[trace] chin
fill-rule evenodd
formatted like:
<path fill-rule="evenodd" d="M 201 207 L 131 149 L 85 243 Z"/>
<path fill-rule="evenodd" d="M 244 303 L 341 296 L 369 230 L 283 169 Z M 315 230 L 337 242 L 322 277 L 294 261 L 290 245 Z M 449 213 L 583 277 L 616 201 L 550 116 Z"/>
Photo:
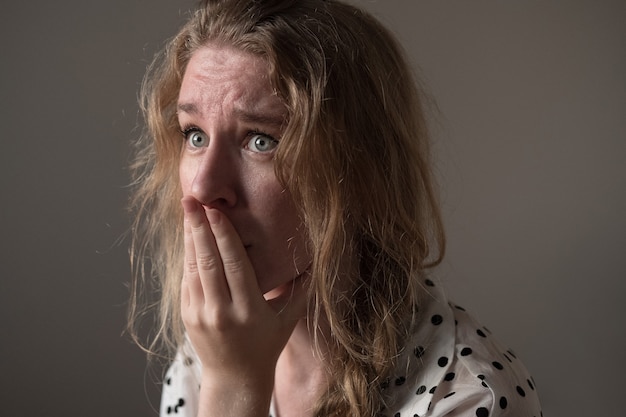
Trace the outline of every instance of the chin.
<path fill-rule="evenodd" d="M 304 274 L 299 274 L 290 279 L 275 286 L 269 290 L 263 292 L 264 297 L 266 300 L 270 300 L 292 291 L 295 285 L 301 285 L 300 283 L 304 277 Z"/>
<path fill-rule="evenodd" d="M 294 276 L 290 278 L 280 280 L 280 281 L 269 282 L 269 280 L 266 281 L 261 279 L 259 281 L 259 287 L 263 294 L 266 295 L 278 290 L 285 286 L 294 280 L 298 276 L 294 274 Z"/>

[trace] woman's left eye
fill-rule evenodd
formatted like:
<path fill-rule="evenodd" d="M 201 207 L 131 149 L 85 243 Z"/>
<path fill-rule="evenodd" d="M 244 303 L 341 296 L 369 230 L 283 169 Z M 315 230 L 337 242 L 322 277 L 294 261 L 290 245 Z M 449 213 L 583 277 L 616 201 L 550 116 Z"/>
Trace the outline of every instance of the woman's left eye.
<path fill-rule="evenodd" d="M 270 152 L 274 150 L 278 144 L 278 141 L 270 136 L 260 133 L 252 133 L 249 140 L 247 144 L 247 148 L 254 152 L 265 153 Z"/>

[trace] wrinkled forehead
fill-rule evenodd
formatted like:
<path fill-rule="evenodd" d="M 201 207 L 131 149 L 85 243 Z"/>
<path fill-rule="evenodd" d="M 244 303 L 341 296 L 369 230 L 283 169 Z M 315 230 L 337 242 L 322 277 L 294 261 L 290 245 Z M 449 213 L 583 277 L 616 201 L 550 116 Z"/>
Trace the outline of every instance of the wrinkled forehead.
<path fill-rule="evenodd" d="M 272 87 L 269 77 L 269 66 L 265 58 L 232 47 L 211 45 L 207 45 L 194 52 L 186 68 L 179 93 L 178 104 L 178 111 L 203 115 L 219 112 L 234 113 L 245 118 L 250 115 L 266 115 L 265 117 L 274 120 L 284 118 L 285 106 Z"/>

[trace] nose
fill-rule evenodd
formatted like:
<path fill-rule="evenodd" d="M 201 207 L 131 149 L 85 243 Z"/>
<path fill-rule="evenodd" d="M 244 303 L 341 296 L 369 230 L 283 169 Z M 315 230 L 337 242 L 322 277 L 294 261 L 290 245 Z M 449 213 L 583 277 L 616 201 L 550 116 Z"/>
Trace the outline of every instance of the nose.
<path fill-rule="evenodd" d="M 213 140 L 201 155 L 196 157 L 195 172 L 192 173 L 193 177 L 190 190 L 193 197 L 198 201 L 205 206 L 223 209 L 235 206 L 237 202 L 238 172 L 236 161 L 236 156 L 232 154 L 230 149 L 217 141 Z"/>

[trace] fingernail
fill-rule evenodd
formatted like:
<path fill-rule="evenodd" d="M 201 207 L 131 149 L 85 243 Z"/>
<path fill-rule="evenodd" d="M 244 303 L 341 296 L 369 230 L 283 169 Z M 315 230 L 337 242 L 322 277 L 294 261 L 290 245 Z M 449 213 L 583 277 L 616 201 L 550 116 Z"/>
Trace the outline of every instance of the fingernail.
<path fill-rule="evenodd" d="M 184 211 L 187 214 L 194 213 L 197 209 L 197 204 L 194 200 L 190 198 L 184 197 L 181 201 Z"/>

